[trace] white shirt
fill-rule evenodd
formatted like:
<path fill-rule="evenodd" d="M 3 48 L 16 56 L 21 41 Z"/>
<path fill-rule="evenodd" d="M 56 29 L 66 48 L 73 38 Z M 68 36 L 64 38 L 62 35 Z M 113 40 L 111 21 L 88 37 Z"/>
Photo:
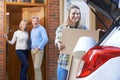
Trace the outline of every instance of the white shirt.
<path fill-rule="evenodd" d="M 17 30 L 16 32 L 15 30 L 13 37 L 11 41 L 9 39 L 8 43 L 10 44 L 14 44 L 16 41 L 16 50 L 24 50 L 28 49 L 28 39 L 29 37 L 28 32 L 23 31 L 19 30 Z"/>

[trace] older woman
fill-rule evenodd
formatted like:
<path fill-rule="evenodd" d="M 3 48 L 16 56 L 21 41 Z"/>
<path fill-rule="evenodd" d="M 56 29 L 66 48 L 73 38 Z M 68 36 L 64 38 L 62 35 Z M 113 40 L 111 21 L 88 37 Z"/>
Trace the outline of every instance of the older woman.
<path fill-rule="evenodd" d="M 27 61 L 28 55 L 28 44 L 29 36 L 27 30 L 27 21 L 26 20 L 22 20 L 19 25 L 19 30 L 15 31 L 13 36 L 12 40 L 8 40 L 7 34 L 6 36 L 7 37 L 5 37 L 8 43 L 10 44 L 14 44 L 16 41 L 16 53 L 21 62 L 21 67 L 20 80 L 27 80 L 27 76 L 28 64 L 28 59 Z"/>

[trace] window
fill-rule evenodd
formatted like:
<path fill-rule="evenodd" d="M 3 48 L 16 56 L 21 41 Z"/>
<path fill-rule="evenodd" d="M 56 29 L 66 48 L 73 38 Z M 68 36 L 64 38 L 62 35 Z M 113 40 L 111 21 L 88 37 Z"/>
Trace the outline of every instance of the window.
<path fill-rule="evenodd" d="M 91 11 L 88 6 L 84 1 L 80 0 L 62 0 L 60 4 L 61 4 L 61 9 L 60 13 L 62 16 L 60 16 L 61 20 L 60 19 L 61 23 L 62 23 L 65 17 L 64 16 L 66 16 L 67 12 L 66 12 L 68 7 L 70 7 L 70 5 L 75 4 L 76 6 L 77 4 L 81 11 L 81 24 L 86 26 L 90 29 L 95 29 L 95 16 Z M 64 4 L 64 5 L 63 6 L 63 4 Z"/>

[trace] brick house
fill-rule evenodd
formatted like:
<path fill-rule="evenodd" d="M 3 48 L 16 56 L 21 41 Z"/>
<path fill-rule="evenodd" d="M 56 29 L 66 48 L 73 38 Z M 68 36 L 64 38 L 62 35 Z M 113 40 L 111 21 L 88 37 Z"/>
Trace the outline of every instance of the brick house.
<path fill-rule="evenodd" d="M 18 3 L 7 2 L 4 0 L 0 0 L 0 80 L 6 80 L 8 75 L 9 80 L 13 80 L 12 77 L 20 74 L 18 73 L 11 72 L 13 70 L 18 70 L 19 73 L 19 67 L 16 65 L 15 65 L 16 63 L 19 64 L 20 64 L 15 55 L 14 55 L 10 57 L 12 58 L 7 60 L 7 57 L 8 59 L 10 55 L 9 55 L 10 53 L 14 53 L 13 50 L 8 50 L 6 49 L 9 47 L 11 49 L 11 45 L 7 47 L 5 39 L 4 40 L 3 35 L 6 31 L 6 24 L 7 20 L 6 16 L 7 11 L 12 13 L 13 14 L 9 17 L 15 18 L 17 21 L 16 24 L 12 24 L 10 23 L 10 25 L 18 25 L 19 20 L 23 17 L 22 16 L 18 16 L 17 17 L 18 13 L 19 15 L 23 14 L 21 12 L 21 5 L 22 7 L 22 8 L 27 6 L 28 7 L 43 7 L 45 12 L 44 17 L 45 15 L 45 20 L 44 18 L 45 23 L 43 24 L 44 26 L 45 24 L 49 39 L 48 45 L 47 43 L 45 50 L 45 54 L 44 58 L 45 58 L 43 62 L 43 68 L 42 68 L 44 73 L 43 78 L 44 76 L 44 80 L 57 80 L 56 74 L 57 62 L 58 56 L 58 52 L 54 44 L 55 34 L 55 32 L 57 28 L 60 24 L 60 16 L 61 16 L 60 12 L 60 8 L 61 0 L 46 0 L 46 4 L 39 4 L 26 3 L 26 4 L 18 2 Z M 110 21 L 104 16 L 98 12 L 97 12 L 102 18 L 108 25 L 107 25 L 108 27 L 110 23 L 111 25 L 111 21 Z M 31 71 L 29 71 L 34 69 L 31 66 L 29 70 L 28 73 L 30 77 L 30 80 L 32 80 L 34 79 L 32 74 L 29 74 L 33 72 Z M 101 24 L 96 18 L 96 26 L 100 26 L 98 27 L 95 28 L 101 28 Z M 13 19 L 11 19 L 10 22 L 12 22 L 15 20 Z M 17 80 L 19 76 L 15 79 L 16 80 Z M 12 29 L 14 27 L 11 27 L 11 31 Z M 13 59 L 15 59 L 15 62 L 14 60 L 10 60 Z M 34 3 L 34 0 L 32 0 L 33 2 Z M 18 9 L 19 11 L 15 10 Z M 8 51 L 8 55 L 7 52 L 7 51 Z M 18 67 L 14 67 L 16 66 L 17 66 Z M 6 72 L 9 71 L 10 71 L 10 72 Z M 13 11 L 14 9 L 15 11 Z M 30 59 L 29 61 L 31 61 Z M 11 37 L 11 34 L 10 35 Z"/>

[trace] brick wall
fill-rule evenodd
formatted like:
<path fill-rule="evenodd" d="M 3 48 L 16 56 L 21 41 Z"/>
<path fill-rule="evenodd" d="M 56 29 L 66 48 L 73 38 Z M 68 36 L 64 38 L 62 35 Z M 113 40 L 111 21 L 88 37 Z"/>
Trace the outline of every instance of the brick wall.
<path fill-rule="evenodd" d="M 97 17 L 96 20 L 96 29 L 100 29 L 105 31 L 103 32 L 104 31 L 100 31 L 99 38 L 100 39 L 103 37 L 107 29 L 106 29 L 104 25 L 103 27 L 103 25 L 100 21 L 100 19 L 99 21 Z M 104 23 L 105 24 L 108 29 L 112 23 L 112 21 L 110 19 L 99 12 L 96 11 L 97 14 Z"/>
<path fill-rule="evenodd" d="M 5 47 L 4 42 L 5 42 L 3 38 L 4 28 L 4 0 L 0 0 L 0 80 L 6 80 L 5 77 L 5 73 L 6 69 L 4 68 L 6 68 L 5 63 L 6 58 L 5 57 L 5 52 L 4 45 Z"/>
<path fill-rule="evenodd" d="M 55 46 L 54 41 L 55 37 L 55 33 L 56 29 L 59 25 L 60 19 L 59 21 L 60 17 L 59 12 L 60 11 L 59 6 L 60 0 L 48 0 L 48 6 L 47 4 L 48 10 L 48 20 L 47 18 L 48 22 L 48 26 L 47 29 L 49 37 L 49 40 L 47 48 L 48 49 L 46 54 L 47 60 L 47 66 L 46 64 L 47 70 L 46 69 L 47 73 L 47 77 L 46 75 L 47 80 L 57 80 L 57 78 L 56 73 L 57 75 L 56 71 L 57 65 L 58 56 L 58 52 Z"/>
<path fill-rule="evenodd" d="M 105 16 L 99 12 L 97 12 L 97 16 L 98 14 L 99 16 L 104 23 L 106 24 L 107 28 L 109 28 L 109 27 L 112 23 L 112 21 Z M 96 18 L 96 28 L 99 29 L 97 28 L 101 29 L 105 29 L 101 22 Z"/>

